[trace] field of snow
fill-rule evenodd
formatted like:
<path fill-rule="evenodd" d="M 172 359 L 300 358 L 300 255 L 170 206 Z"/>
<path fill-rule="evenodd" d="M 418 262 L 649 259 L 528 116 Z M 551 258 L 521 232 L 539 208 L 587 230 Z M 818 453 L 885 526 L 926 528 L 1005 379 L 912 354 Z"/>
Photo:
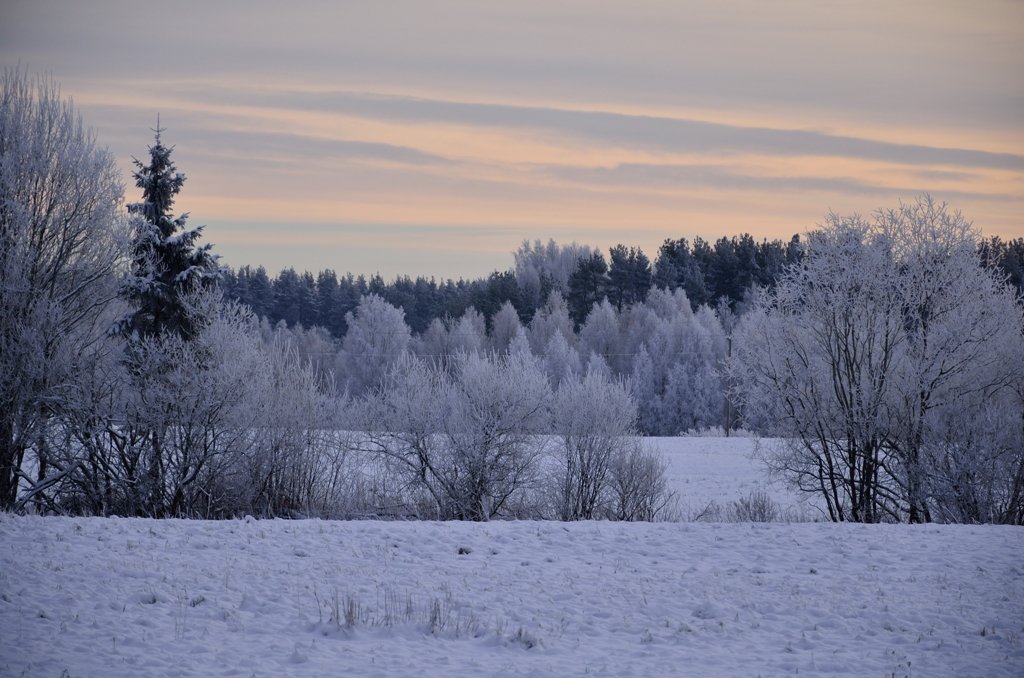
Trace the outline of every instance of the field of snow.
<path fill-rule="evenodd" d="M 19 517 L 0 513 L 0 676 L 295 675 L 299 676 L 488 675 L 685 675 L 1024 676 L 1024 529 L 1007 527 L 790 524 L 491 522 L 487 523 L 275 521 L 203 521 Z M 747 493 L 761 471 L 748 457 L 750 442 L 687 439 L 663 442 L 674 479 L 689 467 L 689 487 L 679 486 L 683 501 L 730 501 Z M 759 483 L 783 504 L 786 490 Z"/>
<path fill-rule="evenodd" d="M 760 440 L 750 437 L 675 437 L 671 438 L 649 438 L 645 441 L 661 452 L 667 464 L 667 473 L 671 488 L 678 494 L 678 508 L 681 519 L 688 520 L 711 513 L 708 508 L 712 502 L 722 508 L 754 492 L 763 492 L 778 506 L 781 516 L 805 521 L 826 519 L 816 496 L 799 492 L 791 488 L 781 479 L 768 477 L 765 467 L 759 456 L 763 449 L 780 443 L 773 440 Z"/>

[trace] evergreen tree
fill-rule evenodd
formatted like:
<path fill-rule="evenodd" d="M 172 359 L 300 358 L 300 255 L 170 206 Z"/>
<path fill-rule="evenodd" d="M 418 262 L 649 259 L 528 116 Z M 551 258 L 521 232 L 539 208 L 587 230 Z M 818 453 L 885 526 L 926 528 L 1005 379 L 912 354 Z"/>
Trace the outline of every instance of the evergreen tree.
<path fill-rule="evenodd" d="M 978 253 L 982 263 L 986 268 L 998 268 L 1007 278 L 1007 282 L 1016 289 L 1019 295 L 1024 295 L 1024 238 L 1020 238 L 1004 241 L 996 235 L 981 241 L 978 246 Z"/>
<path fill-rule="evenodd" d="M 321 324 L 326 329 L 335 337 L 343 336 L 345 327 L 344 320 L 344 313 L 351 309 L 342 309 L 338 303 L 339 295 L 339 282 L 335 271 L 331 269 L 325 269 L 318 274 L 316 282 L 317 301 L 318 311 Z"/>
<path fill-rule="evenodd" d="M 274 297 L 273 284 L 264 266 L 260 266 L 254 271 L 250 271 L 248 285 L 249 300 L 245 300 L 257 315 L 266 317 L 270 315 L 273 305 Z"/>
<path fill-rule="evenodd" d="M 293 267 L 281 271 L 273 283 L 273 304 L 270 314 L 270 320 L 275 323 L 282 320 L 286 323 L 287 327 L 293 327 L 300 322 L 300 303 L 301 285 L 299 276 Z"/>
<path fill-rule="evenodd" d="M 404 275 L 395 278 L 390 284 L 386 284 L 380 294 L 388 303 L 403 311 L 407 323 L 414 332 L 421 332 L 431 318 L 423 318 L 419 308 L 418 300 L 415 294 L 415 283 L 409 276 Z"/>
<path fill-rule="evenodd" d="M 577 266 L 569 278 L 569 291 L 567 300 L 572 318 L 577 328 L 583 323 L 594 304 L 600 301 L 606 295 L 608 266 L 601 252 L 595 252 L 590 256 L 579 259 Z"/>
<path fill-rule="evenodd" d="M 492 327 L 493 318 L 505 303 L 510 303 L 518 310 L 523 308 L 522 297 L 513 272 L 509 271 L 501 272 L 492 272 L 486 280 L 479 281 L 478 285 L 471 296 L 472 305 L 484 315 L 488 328 Z"/>
<path fill-rule="evenodd" d="M 697 235 L 692 243 L 691 252 L 693 264 L 687 271 L 683 287 L 690 302 L 692 309 L 696 309 L 702 304 L 708 303 L 713 300 L 712 284 L 709 279 L 711 275 L 711 270 L 715 257 L 715 252 L 707 241 Z"/>
<path fill-rule="evenodd" d="M 736 241 L 723 236 L 715 242 L 710 266 L 705 270 L 706 278 L 709 282 L 711 296 L 708 302 L 724 297 L 734 302 L 741 296 L 741 265 L 736 250 Z"/>
<path fill-rule="evenodd" d="M 773 287 L 776 279 L 780 277 L 786 264 L 786 245 L 780 240 L 769 241 L 765 239 L 756 248 L 756 274 L 754 280 L 755 284 L 764 287 Z"/>
<path fill-rule="evenodd" d="M 186 229 L 187 213 L 176 217 L 172 215 L 173 204 L 186 179 L 171 160 L 172 147 L 165 146 L 161 140 L 159 122 L 155 134 L 155 143 L 149 149 L 149 164 L 133 158 L 137 171 L 133 173 L 136 184 L 143 192 L 142 201 L 128 206 L 129 212 L 135 216 L 136 238 L 134 249 L 133 273 L 125 288 L 125 295 L 136 309 L 126 321 L 126 332 L 141 336 L 157 336 L 165 330 L 190 339 L 196 331 L 183 303 L 183 295 L 198 286 L 203 287 L 215 284 L 221 277 L 217 256 L 212 253 L 210 244 L 197 246 L 203 227 Z"/>
<path fill-rule="evenodd" d="M 308 329 L 318 326 L 322 327 L 323 323 L 320 316 L 317 301 L 317 297 L 316 282 L 312 274 L 308 272 L 304 272 L 300 278 L 299 282 L 298 297 L 298 308 L 299 322 L 303 327 Z"/>
<path fill-rule="evenodd" d="M 685 237 L 675 241 L 667 238 L 660 248 L 655 264 L 653 283 L 655 287 L 673 290 L 683 285 L 685 268 L 691 260 L 688 241 Z"/>
<path fill-rule="evenodd" d="M 436 281 L 432 278 L 428 279 L 421 276 L 416 278 L 415 285 L 415 294 L 419 304 L 420 314 L 419 325 L 422 329 L 430 320 L 439 316 L 438 309 L 440 305 L 438 287 Z"/>
<path fill-rule="evenodd" d="M 641 302 L 645 299 L 652 285 L 652 275 L 650 262 L 647 256 L 638 247 L 630 247 L 620 244 L 610 249 L 610 262 L 608 276 L 608 292 L 611 303 L 620 311 L 626 305 Z"/>

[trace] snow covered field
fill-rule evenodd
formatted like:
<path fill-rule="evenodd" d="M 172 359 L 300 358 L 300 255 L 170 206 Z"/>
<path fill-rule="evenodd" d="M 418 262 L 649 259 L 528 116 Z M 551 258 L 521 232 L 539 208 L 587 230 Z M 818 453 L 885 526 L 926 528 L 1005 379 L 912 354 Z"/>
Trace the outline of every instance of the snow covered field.
<path fill-rule="evenodd" d="M 484 523 L 273 521 L 244 520 L 217 522 L 0 516 L 0 676 L 318 675 L 681 675 L 1024 676 L 1024 530 L 1009 527 L 782 524 L 488 522 Z M 747 493 L 761 471 L 746 456 L 751 441 L 663 440 L 676 484 L 689 467 L 682 502 L 731 501 Z M 763 484 L 783 504 L 784 489 Z"/>
<path fill-rule="evenodd" d="M 817 496 L 799 492 L 787 486 L 783 480 L 768 477 L 764 464 L 757 457 L 761 448 L 777 444 L 775 440 L 760 440 L 750 437 L 669 437 L 645 439 L 648 443 L 660 451 L 665 459 L 671 488 L 678 493 L 679 511 L 685 521 L 707 513 L 708 506 L 712 501 L 723 508 L 752 492 L 763 492 L 775 502 L 782 516 L 798 519 L 802 521 L 823 520 L 828 518 L 819 508 Z"/>

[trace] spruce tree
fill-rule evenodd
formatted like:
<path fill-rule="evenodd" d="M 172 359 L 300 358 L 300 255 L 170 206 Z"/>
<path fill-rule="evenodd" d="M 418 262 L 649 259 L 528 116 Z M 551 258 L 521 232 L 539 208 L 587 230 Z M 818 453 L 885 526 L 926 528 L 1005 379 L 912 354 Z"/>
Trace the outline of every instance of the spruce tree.
<path fill-rule="evenodd" d="M 569 291 L 567 299 L 571 315 L 577 329 L 581 326 L 594 305 L 607 295 L 608 267 L 606 260 L 600 252 L 594 252 L 590 256 L 579 259 L 576 267 L 569 279 Z"/>
<path fill-rule="evenodd" d="M 630 247 L 620 244 L 610 249 L 610 262 L 608 272 L 607 290 L 611 302 L 619 310 L 626 306 L 645 300 L 652 285 L 652 274 L 650 262 L 646 255 L 638 247 Z"/>
<path fill-rule="evenodd" d="M 187 213 L 174 218 L 172 211 L 175 197 L 180 191 L 186 179 L 186 175 L 178 171 L 170 156 L 174 148 L 163 145 L 158 121 L 154 144 L 149 146 L 149 163 L 132 158 L 137 170 L 133 174 L 136 184 L 143 192 L 142 201 L 128 206 L 129 213 L 135 215 L 136 239 L 132 274 L 125 286 L 125 296 L 136 308 L 126 322 L 126 332 L 142 337 L 158 335 L 165 331 L 175 333 L 184 338 L 191 338 L 196 330 L 184 307 L 183 295 L 196 288 L 215 284 L 220 277 L 217 255 L 212 253 L 210 244 L 196 246 L 204 227 L 186 229 Z"/>

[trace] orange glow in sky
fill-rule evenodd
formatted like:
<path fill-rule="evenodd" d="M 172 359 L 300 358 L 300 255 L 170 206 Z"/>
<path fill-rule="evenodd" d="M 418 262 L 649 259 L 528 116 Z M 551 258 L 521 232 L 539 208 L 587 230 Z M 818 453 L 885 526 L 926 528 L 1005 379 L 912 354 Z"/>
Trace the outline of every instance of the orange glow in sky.
<path fill-rule="evenodd" d="M 311 3 L 288 8 L 266 1 L 159 5 L 21 0 L 6 4 L 0 27 L 0 63 L 52 74 L 127 172 L 150 143 L 157 113 L 188 181 L 177 205 L 205 230 L 227 264 L 369 273 L 476 277 L 512 266 L 511 252 L 524 239 L 574 240 L 606 248 L 619 242 L 643 247 L 653 259 L 664 238 L 714 238 L 748 232 L 759 238 L 785 238 L 813 227 L 829 211 L 866 213 L 927 192 L 959 209 L 987 235 L 1024 238 L 1024 38 L 1024 4 L 1011 2 L 715 3 L 472 3 Z"/>

